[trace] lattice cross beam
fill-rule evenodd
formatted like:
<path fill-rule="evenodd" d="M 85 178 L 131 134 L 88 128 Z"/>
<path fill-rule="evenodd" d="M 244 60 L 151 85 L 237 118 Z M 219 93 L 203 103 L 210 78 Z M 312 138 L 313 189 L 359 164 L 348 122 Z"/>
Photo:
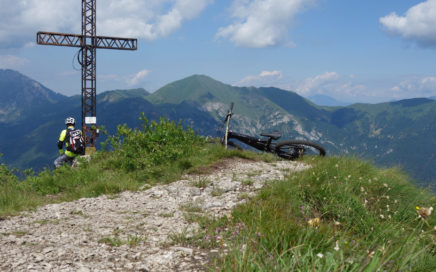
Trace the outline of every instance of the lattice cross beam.
<path fill-rule="evenodd" d="M 37 32 L 37 43 L 43 45 L 67 46 L 70 47 L 83 47 L 82 39 L 83 35 L 51 32 L 41 32 Z M 107 49 L 130 50 L 137 50 L 137 39 L 129 38 L 124 38 L 101 36 L 96 36 L 96 46 L 94 47 L 101 49 Z"/>

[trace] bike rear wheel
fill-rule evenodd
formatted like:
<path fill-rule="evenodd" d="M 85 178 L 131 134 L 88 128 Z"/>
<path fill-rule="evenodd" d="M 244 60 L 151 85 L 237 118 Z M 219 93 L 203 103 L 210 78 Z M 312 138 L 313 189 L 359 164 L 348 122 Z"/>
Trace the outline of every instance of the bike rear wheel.
<path fill-rule="evenodd" d="M 280 157 L 285 159 L 292 160 L 297 159 L 302 157 L 306 154 L 308 155 L 323 156 L 327 155 L 325 149 L 320 145 L 316 143 L 311 142 L 302 140 L 288 140 L 286 141 L 282 141 L 277 143 L 275 149 L 276 154 Z"/>

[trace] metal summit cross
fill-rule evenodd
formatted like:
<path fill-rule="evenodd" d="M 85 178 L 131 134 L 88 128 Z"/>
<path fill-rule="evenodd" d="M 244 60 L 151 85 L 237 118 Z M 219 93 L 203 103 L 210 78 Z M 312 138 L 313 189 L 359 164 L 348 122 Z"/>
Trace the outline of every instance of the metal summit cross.
<path fill-rule="evenodd" d="M 87 147 L 92 147 L 94 150 L 96 146 L 97 131 L 96 108 L 96 48 L 109 49 L 132 50 L 137 50 L 137 39 L 99 36 L 96 36 L 96 0 L 82 0 L 82 35 L 48 32 L 37 32 L 37 44 L 48 45 L 75 47 L 80 47 L 78 59 L 82 67 L 82 85 L 81 89 L 82 105 L 82 114 L 81 118 L 82 130 L 86 143 Z"/>

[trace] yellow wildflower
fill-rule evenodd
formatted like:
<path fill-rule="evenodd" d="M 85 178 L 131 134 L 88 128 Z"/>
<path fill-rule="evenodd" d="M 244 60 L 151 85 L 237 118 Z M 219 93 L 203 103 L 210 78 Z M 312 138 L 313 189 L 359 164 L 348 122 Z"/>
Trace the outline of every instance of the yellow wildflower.
<path fill-rule="evenodd" d="M 313 227 L 315 227 L 319 226 L 321 222 L 320 218 L 316 217 L 317 218 L 310 219 L 308 222 L 309 225 Z"/>

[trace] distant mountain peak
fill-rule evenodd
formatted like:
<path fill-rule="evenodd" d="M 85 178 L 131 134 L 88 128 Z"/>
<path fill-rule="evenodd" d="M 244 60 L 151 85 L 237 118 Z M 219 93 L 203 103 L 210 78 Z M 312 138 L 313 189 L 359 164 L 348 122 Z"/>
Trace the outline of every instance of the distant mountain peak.
<path fill-rule="evenodd" d="M 0 69 L 0 122 L 7 122 L 16 120 L 31 108 L 35 108 L 43 106 L 49 103 L 56 103 L 66 98 L 66 97 L 47 88 L 36 81 L 16 71 L 8 69 Z"/>
<path fill-rule="evenodd" d="M 308 98 L 310 101 L 319 106 L 347 106 L 351 104 L 352 103 L 349 103 L 337 100 L 336 99 L 329 96 L 320 94 L 315 94 L 317 95 L 309 96 Z"/>
<path fill-rule="evenodd" d="M 99 102 L 114 102 L 119 101 L 124 99 L 135 98 L 144 98 L 151 94 L 142 88 L 136 88 L 138 89 L 133 89 L 119 90 L 121 89 L 105 91 L 99 95 Z"/>
<path fill-rule="evenodd" d="M 184 101 L 199 101 L 201 97 L 219 97 L 234 87 L 225 84 L 205 75 L 193 75 L 188 77 L 178 80 L 164 86 L 146 98 L 151 102 L 157 104 L 163 103 L 178 104 Z"/>

